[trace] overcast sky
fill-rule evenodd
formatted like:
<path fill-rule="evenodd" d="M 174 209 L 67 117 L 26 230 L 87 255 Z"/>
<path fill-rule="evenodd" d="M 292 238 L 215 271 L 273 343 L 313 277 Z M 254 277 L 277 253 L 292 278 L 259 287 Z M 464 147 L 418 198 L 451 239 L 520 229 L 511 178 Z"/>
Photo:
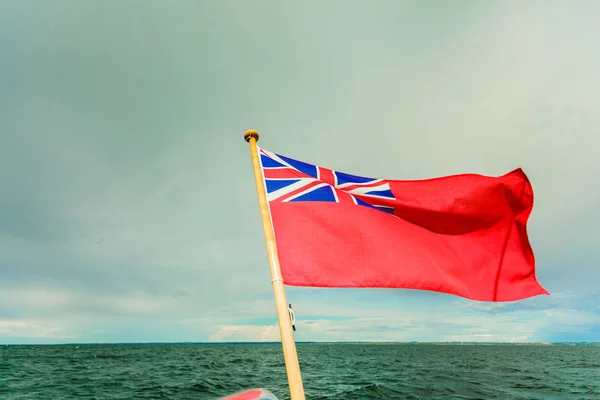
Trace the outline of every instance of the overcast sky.
<path fill-rule="evenodd" d="M 521 166 L 529 176 L 536 195 L 528 232 L 536 255 L 538 280 L 551 294 L 513 303 L 481 303 L 445 294 L 404 290 L 286 288 L 298 321 L 296 340 L 499 341 L 600 341 L 600 58 L 600 3 L 596 1 L 325 1 L 283 2 L 271 1 L 50 1 L 1 0 L 0 10 L 0 343 L 279 340 L 274 302 L 248 147 L 241 137 L 246 129 L 258 129 L 261 148 L 344 172 L 390 179 L 418 179 L 466 172 L 499 175 Z"/>

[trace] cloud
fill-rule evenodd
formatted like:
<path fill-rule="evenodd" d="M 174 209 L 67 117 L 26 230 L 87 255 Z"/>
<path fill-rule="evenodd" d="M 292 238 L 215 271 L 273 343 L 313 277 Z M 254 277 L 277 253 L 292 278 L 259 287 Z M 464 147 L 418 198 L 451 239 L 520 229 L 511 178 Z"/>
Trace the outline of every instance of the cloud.
<path fill-rule="evenodd" d="M 226 325 L 224 326 L 219 326 L 217 331 L 209 337 L 209 341 L 214 342 L 244 342 L 248 341 L 257 342 L 267 342 L 280 341 L 279 329 L 277 325 L 258 326 L 252 325 Z"/>
<path fill-rule="evenodd" d="M 297 341 L 455 341 L 522 342 L 551 341 L 553 336 L 559 333 L 570 333 L 575 336 L 595 332 L 600 325 L 600 312 L 599 308 L 579 307 L 576 301 L 569 305 L 561 304 L 559 298 L 554 305 L 538 307 L 534 304 L 508 303 L 481 303 L 462 300 L 435 305 L 435 312 L 426 304 L 411 304 L 409 308 L 395 305 L 387 307 L 346 307 L 333 299 L 328 305 L 315 300 L 304 300 L 300 309 L 295 307 L 297 326 L 295 336 Z M 235 314 L 189 322 L 201 326 L 215 326 L 214 334 L 208 339 L 217 341 L 238 340 L 245 335 L 250 340 L 261 340 L 261 334 L 277 327 L 276 321 L 269 312 L 264 312 L 266 307 L 260 302 L 254 306 L 250 305 L 244 309 L 244 317 L 239 317 Z"/>
<path fill-rule="evenodd" d="M 403 320 L 374 317 L 364 317 L 345 320 L 317 319 L 303 319 L 297 323 L 296 341 L 375 341 L 404 342 L 417 341 L 422 342 L 445 341 L 460 341 L 525 342 L 534 339 L 535 329 L 530 325 L 508 319 L 496 320 L 473 318 L 444 319 L 434 322 L 425 318 Z M 208 340 L 213 341 L 237 341 L 241 340 L 262 341 L 270 341 L 279 340 L 279 334 L 277 324 L 270 325 L 228 325 L 218 326 L 218 330 Z"/>
<path fill-rule="evenodd" d="M 26 338 L 62 340 L 69 340 L 77 338 L 77 335 L 73 335 L 69 333 L 65 333 L 62 328 L 56 327 L 56 323 L 51 321 L 27 320 L 6 320 L 0 319 L 0 336 L 7 338 Z"/>
<path fill-rule="evenodd" d="M 65 314 L 70 315 L 78 313 L 86 314 L 92 311 L 97 314 L 120 315 L 150 315 L 154 316 L 167 313 L 176 307 L 172 298 L 153 296 L 141 293 L 130 295 L 126 297 L 116 297 L 112 295 L 93 295 L 83 292 L 78 292 L 65 290 L 37 288 L 29 289 L 7 290 L 0 290 L 0 295 L 5 299 L 2 309 L 17 308 L 24 313 L 31 312 L 36 315 L 51 313 L 56 316 Z"/>

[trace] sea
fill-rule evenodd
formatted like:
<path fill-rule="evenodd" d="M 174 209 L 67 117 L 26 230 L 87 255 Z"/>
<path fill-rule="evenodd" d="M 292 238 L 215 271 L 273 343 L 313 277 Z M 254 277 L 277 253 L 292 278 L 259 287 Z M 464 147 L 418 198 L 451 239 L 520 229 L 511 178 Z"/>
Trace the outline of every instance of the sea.
<path fill-rule="evenodd" d="M 411 344 L 370 343 L 297 343 L 297 350 L 307 399 L 546 399 L 600 399 L 600 345 L 542 344 Z M 263 388 L 270 390 L 280 399 L 289 399 L 281 343 L 229 344 L 112 344 L 16 345 L 0 346 L 0 399 L 214 399 L 246 389 Z"/>

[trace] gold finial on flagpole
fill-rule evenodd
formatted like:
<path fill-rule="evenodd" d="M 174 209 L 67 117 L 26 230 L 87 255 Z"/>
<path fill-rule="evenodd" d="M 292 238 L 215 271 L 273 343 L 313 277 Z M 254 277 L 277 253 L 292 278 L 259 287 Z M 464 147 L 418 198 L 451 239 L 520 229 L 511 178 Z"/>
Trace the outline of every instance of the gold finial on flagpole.
<path fill-rule="evenodd" d="M 268 257 L 280 332 L 291 400 L 305 400 L 303 385 L 292 328 L 290 316 L 283 283 L 270 213 L 261 168 L 259 156 L 256 144 L 259 137 L 257 130 L 249 130 L 244 133 L 244 140 L 249 143 L 262 222 Z"/>
<path fill-rule="evenodd" d="M 259 135 L 257 131 L 255 130 L 247 130 L 244 134 L 244 138 L 246 142 L 249 142 L 251 138 L 255 138 L 256 141 L 260 140 L 259 139 Z"/>

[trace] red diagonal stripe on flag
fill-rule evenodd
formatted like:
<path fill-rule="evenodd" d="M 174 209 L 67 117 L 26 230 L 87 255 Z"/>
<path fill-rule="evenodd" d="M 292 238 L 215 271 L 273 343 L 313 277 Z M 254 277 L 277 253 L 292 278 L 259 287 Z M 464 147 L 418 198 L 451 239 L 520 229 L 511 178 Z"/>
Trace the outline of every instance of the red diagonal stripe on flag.
<path fill-rule="evenodd" d="M 309 178 L 309 176 L 297 170 L 290 168 L 263 168 L 265 179 L 286 179 L 305 178 Z"/>

